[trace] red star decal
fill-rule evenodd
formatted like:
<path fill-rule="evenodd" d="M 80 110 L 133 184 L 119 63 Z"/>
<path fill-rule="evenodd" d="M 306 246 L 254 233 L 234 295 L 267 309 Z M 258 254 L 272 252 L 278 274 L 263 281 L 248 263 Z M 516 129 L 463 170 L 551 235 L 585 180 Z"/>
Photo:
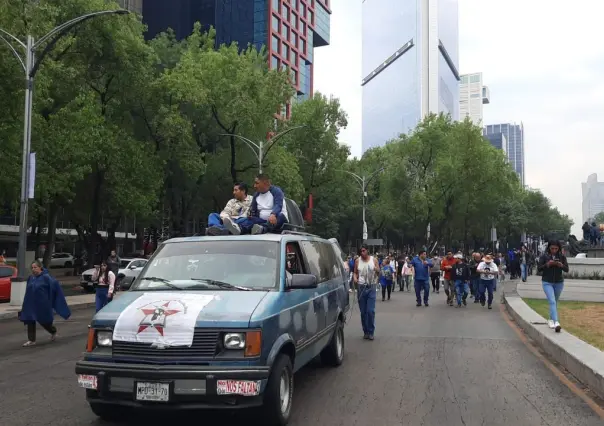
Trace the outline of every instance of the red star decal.
<path fill-rule="evenodd" d="M 170 302 L 167 302 L 160 307 L 146 308 L 141 308 L 141 310 L 145 316 L 147 316 L 155 314 L 157 310 L 160 310 L 164 317 L 167 317 L 175 314 L 181 312 L 180 310 L 172 309 L 164 309 L 169 307 Z M 164 327 L 165 326 L 156 324 L 157 325 L 139 325 L 138 334 L 150 327 L 155 328 L 159 333 L 163 337 Z"/>

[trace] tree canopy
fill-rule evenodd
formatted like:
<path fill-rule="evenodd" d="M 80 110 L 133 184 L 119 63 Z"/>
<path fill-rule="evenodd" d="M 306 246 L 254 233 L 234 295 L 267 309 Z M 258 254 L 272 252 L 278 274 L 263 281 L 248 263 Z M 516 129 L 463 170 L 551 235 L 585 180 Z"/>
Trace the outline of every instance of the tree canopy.
<path fill-rule="evenodd" d="M 343 247 L 357 247 L 362 234 L 362 189 L 351 173 L 366 177 L 383 168 L 367 186 L 367 220 L 370 237 L 384 238 L 394 247 L 426 245 L 428 223 L 432 241 L 469 248 L 488 244 L 491 226 L 512 244 L 524 233 L 540 236 L 552 231 L 569 233 L 572 221 L 557 210 L 541 192 L 523 188 L 503 155 L 482 137 L 481 129 L 468 121 L 454 122 L 445 116 L 429 115 L 411 132 L 365 153 L 361 158 L 350 158 L 350 151 L 339 136 L 348 118 L 337 99 L 316 92 L 308 101 L 293 102 L 291 117 L 286 121 L 277 114 L 295 96 L 288 71 L 270 70 L 265 51 L 235 44 L 215 47 L 215 31 L 203 32 L 198 23 L 189 37 L 180 41 L 169 31 L 145 42 L 143 25 L 135 15 L 97 17 L 70 31 L 52 48 L 39 69 L 35 83 L 32 149 L 37 155 L 36 191 L 29 219 L 37 244 L 47 242 L 52 252 L 58 220 L 77 230 L 79 243 L 92 253 L 113 247 L 117 230 L 136 234 L 140 247 L 145 229 L 156 229 L 163 237 L 201 233 L 210 212 L 220 211 L 231 196 L 232 184 L 242 181 L 251 183 L 258 170 L 257 154 L 234 134 L 258 141 L 292 127 L 304 126 L 285 135 L 267 150 L 263 168 L 289 197 L 302 204 L 311 193 L 315 204 L 309 231 L 325 237 L 337 237 Z M 3 214 L 17 214 L 20 188 L 23 99 L 22 70 L 5 44 L 0 44 L 0 153 L 0 208 Z M 23 39 L 30 32 L 38 37 L 69 18 L 117 6 L 103 0 L 44 0 L 24 3 L 19 0 L 0 0 L 0 27 Z"/>

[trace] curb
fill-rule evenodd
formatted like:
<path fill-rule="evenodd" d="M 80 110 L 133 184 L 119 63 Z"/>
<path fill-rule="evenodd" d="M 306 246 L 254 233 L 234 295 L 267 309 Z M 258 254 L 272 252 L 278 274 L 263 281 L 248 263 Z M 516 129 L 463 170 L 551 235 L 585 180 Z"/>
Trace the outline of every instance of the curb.
<path fill-rule="evenodd" d="M 71 311 L 77 310 L 84 309 L 96 306 L 94 301 L 92 302 L 85 302 L 69 305 L 68 305 Z M 13 319 L 18 319 L 18 311 L 12 311 L 8 312 L 0 313 L 0 321 L 12 320 Z"/>
<path fill-rule="evenodd" d="M 567 370 L 577 379 L 604 400 L 604 352 L 566 332 L 556 333 L 547 327 L 547 321 L 533 310 L 518 296 L 507 296 L 504 292 L 503 300 L 507 310 L 518 326 L 550 356 Z"/>

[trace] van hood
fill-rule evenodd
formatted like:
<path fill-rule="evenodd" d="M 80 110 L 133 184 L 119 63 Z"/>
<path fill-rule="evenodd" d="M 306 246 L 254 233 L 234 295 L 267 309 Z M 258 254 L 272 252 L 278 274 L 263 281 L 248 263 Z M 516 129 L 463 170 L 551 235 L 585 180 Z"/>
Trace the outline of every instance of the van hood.
<path fill-rule="evenodd" d="M 269 292 L 265 290 L 259 291 L 205 291 L 182 291 L 183 295 L 197 294 L 214 298 L 198 312 L 195 327 L 232 328 L 248 328 L 251 316 L 258 305 Z M 94 316 L 92 323 L 92 327 L 113 327 L 124 310 L 142 296 L 157 296 L 158 301 L 162 300 L 167 292 L 159 291 L 129 291 L 118 294 L 113 300 Z M 178 296 L 174 297 L 175 293 L 170 291 L 171 299 L 178 300 Z M 145 316 L 141 312 L 141 319 Z"/>

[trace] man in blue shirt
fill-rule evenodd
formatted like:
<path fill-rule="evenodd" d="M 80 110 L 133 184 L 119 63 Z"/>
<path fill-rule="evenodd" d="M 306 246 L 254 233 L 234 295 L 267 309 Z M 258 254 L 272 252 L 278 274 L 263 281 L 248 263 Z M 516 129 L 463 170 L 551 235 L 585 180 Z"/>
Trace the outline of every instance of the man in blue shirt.
<path fill-rule="evenodd" d="M 281 230 L 284 224 L 288 222 L 288 216 L 285 199 L 283 191 L 279 187 L 272 185 L 269 177 L 264 174 L 260 174 L 255 178 L 254 187 L 257 190 L 253 197 L 250 208 L 250 214 L 246 221 L 240 224 L 242 233 L 260 234 L 270 232 L 277 232 Z"/>
<path fill-rule="evenodd" d="M 421 292 L 423 290 L 424 295 L 423 299 L 425 308 L 429 306 L 428 299 L 429 299 L 430 281 L 430 269 L 433 265 L 431 260 L 427 258 L 427 254 L 425 250 L 420 250 L 418 256 L 414 257 L 411 263 L 415 271 L 414 284 L 416 296 L 417 307 L 422 307 Z"/>

